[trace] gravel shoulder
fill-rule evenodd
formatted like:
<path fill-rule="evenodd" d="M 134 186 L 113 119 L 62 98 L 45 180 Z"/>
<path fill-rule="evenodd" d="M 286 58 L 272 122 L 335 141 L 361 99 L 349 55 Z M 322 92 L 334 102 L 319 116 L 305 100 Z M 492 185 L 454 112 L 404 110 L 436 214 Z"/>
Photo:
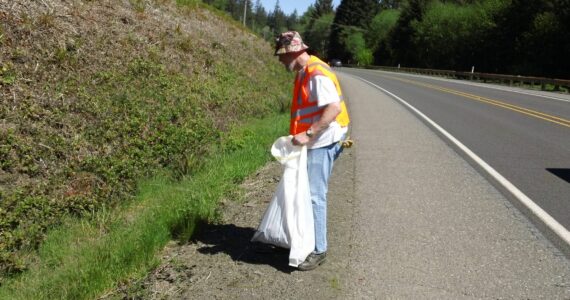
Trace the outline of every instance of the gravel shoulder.
<path fill-rule="evenodd" d="M 352 149 L 346 149 L 335 165 L 329 191 L 329 253 L 327 262 L 315 270 L 308 272 L 302 272 L 288 266 L 288 252 L 284 250 L 261 253 L 250 241 L 277 186 L 282 172 L 281 165 L 273 160 L 249 178 L 240 186 L 243 195 L 237 199 L 224 199 L 220 206 L 221 220 L 216 224 L 203 224 L 192 240 L 185 243 L 171 242 L 163 251 L 160 265 L 141 282 L 124 288 L 120 294 L 121 298 L 164 299 L 289 299 L 295 298 L 318 299 L 342 298 L 349 284 L 345 280 L 351 241 L 351 220 L 354 209 L 353 196 L 354 186 L 353 182 L 354 160 Z"/>

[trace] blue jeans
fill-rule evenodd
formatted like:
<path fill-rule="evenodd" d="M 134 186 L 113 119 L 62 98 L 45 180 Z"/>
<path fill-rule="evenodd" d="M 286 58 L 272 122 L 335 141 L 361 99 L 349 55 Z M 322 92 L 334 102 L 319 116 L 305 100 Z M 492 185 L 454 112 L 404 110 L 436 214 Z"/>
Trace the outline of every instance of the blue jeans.
<path fill-rule="evenodd" d="M 315 253 L 319 254 L 327 251 L 327 241 L 326 237 L 327 231 L 327 195 L 329 178 L 332 172 L 334 162 L 338 157 L 344 148 L 338 143 L 334 143 L 330 145 L 320 148 L 308 150 L 308 169 L 309 185 L 310 189 L 314 220 L 315 232 Z"/>

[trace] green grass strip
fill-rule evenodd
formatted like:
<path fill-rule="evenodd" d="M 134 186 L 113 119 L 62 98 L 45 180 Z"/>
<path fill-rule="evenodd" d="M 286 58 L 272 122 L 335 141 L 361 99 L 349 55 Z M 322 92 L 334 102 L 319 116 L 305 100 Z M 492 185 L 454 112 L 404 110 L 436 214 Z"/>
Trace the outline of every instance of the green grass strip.
<path fill-rule="evenodd" d="M 277 137 L 286 134 L 287 116 L 281 115 L 253 121 L 247 126 L 233 130 L 231 151 L 227 149 L 220 149 L 206 161 L 201 171 L 179 182 L 172 182 L 168 176 L 160 176 L 140 183 L 138 197 L 127 206 L 110 211 L 103 209 L 92 214 L 90 218 L 66 220 L 63 226 L 51 231 L 39 250 L 37 262 L 31 269 L 18 277 L 10 279 L 0 287 L 0 299 L 93 299 L 116 287 L 118 283 L 134 278 L 140 278 L 159 263 L 157 253 L 173 238 L 187 239 L 191 236 L 198 221 L 214 219 L 218 201 L 224 196 L 235 192 L 240 182 L 270 159 L 269 147 Z"/>

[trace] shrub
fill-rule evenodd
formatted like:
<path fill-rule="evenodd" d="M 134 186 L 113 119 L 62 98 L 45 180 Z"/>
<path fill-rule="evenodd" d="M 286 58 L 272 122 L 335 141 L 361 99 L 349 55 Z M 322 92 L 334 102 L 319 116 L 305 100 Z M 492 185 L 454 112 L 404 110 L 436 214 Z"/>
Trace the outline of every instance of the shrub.
<path fill-rule="evenodd" d="M 135 193 L 136 182 L 160 172 L 166 172 L 176 179 L 191 176 L 202 167 L 202 161 L 214 148 L 238 149 L 241 141 L 222 138 L 227 131 L 252 117 L 264 117 L 282 108 L 282 99 L 289 99 L 288 77 L 272 56 L 270 47 L 250 34 L 229 25 L 223 18 L 197 7 L 198 14 L 190 13 L 186 7 L 193 1 L 131 1 L 102 6 L 96 1 L 83 3 L 80 8 L 65 1 L 56 1 L 61 8 L 71 12 L 68 18 L 53 18 L 48 28 L 39 23 L 46 6 L 34 0 L 21 0 L 26 3 L 8 11 L 0 11 L 3 22 L 1 32 L 3 45 L 0 49 L 0 195 L 0 278 L 26 269 L 31 252 L 42 242 L 46 231 L 55 226 L 65 217 L 89 214 L 102 208 L 126 204 Z M 144 6 L 145 19 L 141 17 L 132 5 Z M 196 26 L 205 22 L 212 26 Z M 247 48 L 234 47 L 246 43 Z M 97 22 L 97 27 L 85 20 Z"/>

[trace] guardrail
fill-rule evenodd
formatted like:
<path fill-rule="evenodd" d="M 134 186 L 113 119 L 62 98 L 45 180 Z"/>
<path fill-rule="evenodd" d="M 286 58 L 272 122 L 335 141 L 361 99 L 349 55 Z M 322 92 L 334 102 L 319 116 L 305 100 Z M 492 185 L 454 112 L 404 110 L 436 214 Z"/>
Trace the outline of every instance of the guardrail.
<path fill-rule="evenodd" d="M 534 89 L 535 89 L 537 85 L 540 86 L 540 90 L 547 91 L 562 91 L 570 94 L 570 80 L 556 79 L 547 78 L 509 75 L 472 72 L 465 72 L 449 70 L 426 69 L 397 67 L 377 66 L 366 66 L 363 68 L 372 69 L 377 69 L 395 72 L 403 72 L 420 74 L 445 77 L 468 80 L 506 84 L 510 86 L 529 86 Z M 361 67 L 354 65 L 344 65 L 347 67 Z"/>

